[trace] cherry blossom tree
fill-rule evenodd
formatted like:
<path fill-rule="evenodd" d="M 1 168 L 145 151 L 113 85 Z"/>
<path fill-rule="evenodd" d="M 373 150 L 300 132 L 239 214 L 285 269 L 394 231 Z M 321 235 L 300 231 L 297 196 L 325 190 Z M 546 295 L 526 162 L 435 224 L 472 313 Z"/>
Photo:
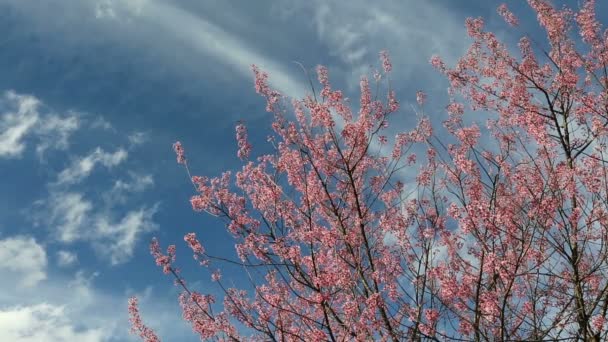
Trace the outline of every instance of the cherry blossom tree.
<path fill-rule="evenodd" d="M 372 340 L 393 341 L 520 341 L 568 340 L 601 341 L 608 340 L 608 174 L 606 145 L 608 133 L 608 32 L 597 22 L 594 0 L 586 0 L 580 9 L 558 8 L 545 0 L 527 0 L 549 38 L 545 46 L 525 35 L 513 51 L 485 28 L 482 18 L 465 21 L 472 44 L 466 54 L 451 68 L 436 56 L 430 63 L 450 80 L 449 102 L 443 127 L 434 127 L 422 111 L 427 95 L 418 91 L 419 123 L 414 129 L 387 138 L 389 118 L 399 111 L 399 104 L 390 84 L 391 61 L 384 51 L 380 56 L 383 71 L 361 79 L 359 109 L 355 114 L 342 92 L 331 87 L 327 68 L 317 67 L 319 87 L 304 99 L 290 101 L 269 87 L 266 74 L 254 66 L 255 90 L 266 99 L 266 110 L 274 115 L 270 140 L 275 152 L 252 158 L 245 125 L 236 126 L 238 154 L 245 164 L 235 175 L 228 171 L 215 178 L 190 176 L 197 193 L 191 199 L 192 208 L 222 219 L 235 240 L 237 259 L 209 255 L 193 232 L 183 238 L 200 264 L 209 269 L 210 279 L 222 290 L 223 298 L 191 291 L 175 266 L 175 245 L 163 252 L 157 239 L 150 246 L 157 264 L 173 277 L 183 292 L 179 299 L 184 317 L 203 340 L 318 341 Z M 215 266 L 223 261 L 242 265 L 252 283 L 246 288 L 227 288 Z M 141 320 L 135 298 L 129 303 L 134 331 L 147 342 L 159 339 Z M 497 9 L 508 25 L 518 26 L 518 19 L 503 5 Z M 174 144 L 178 162 L 190 173 L 182 145 Z"/>

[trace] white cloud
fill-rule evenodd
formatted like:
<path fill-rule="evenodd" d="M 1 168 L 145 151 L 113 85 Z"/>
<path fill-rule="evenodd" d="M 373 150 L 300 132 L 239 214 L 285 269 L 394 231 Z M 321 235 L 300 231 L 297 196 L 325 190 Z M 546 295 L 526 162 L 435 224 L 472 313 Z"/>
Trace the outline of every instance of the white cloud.
<path fill-rule="evenodd" d="M 19 286 L 32 287 L 36 285 L 47 277 L 46 273 L 47 259 L 46 252 L 44 248 L 36 242 L 34 238 L 25 236 L 16 236 L 0 240 L 0 267 L 6 278 L 6 273 L 16 274 L 19 277 L 10 277 L 18 280 L 15 286 Z M 0 339 L 4 342 L 8 339 Z"/>
<path fill-rule="evenodd" d="M 75 264 L 78 260 L 77 255 L 74 253 L 69 251 L 63 250 L 61 250 L 57 252 L 57 264 L 61 267 L 67 267 Z"/>
<path fill-rule="evenodd" d="M 48 115 L 41 120 L 36 130 L 37 136 L 39 134 L 40 142 L 36 147 L 36 151 L 40 159 L 46 150 L 50 148 L 61 150 L 67 149 L 69 144 L 68 141 L 71 134 L 79 128 L 79 119 L 73 112 L 69 116 L 63 117 L 56 115 Z"/>
<path fill-rule="evenodd" d="M 108 0 L 100 0 L 102 1 L 98 1 L 95 5 L 95 17 L 99 19 L 102 18 L 112 18 L 112 19 L 116 17 L 116 15 L 115 11 L 113 7 L 112 1 Z"/>
<path fill-rule="evenodd" d="M 13 91 L 7 91 L 0 99 L 0 157 L 12 158 L 21 157 L 26 147 L 25 139 L 29 136 L 37 137 L 39 142 L 35 150 L 41 159 L 46 149 L 58 149 L 65 150 L 69 144 L 68 140 L 71 135 L 79 126 L 79 118 L 74 112 L 62 117 L 56 114 L 40 113 L 42 102 L 33 96 L 17 94 Z"/>
<path fill-rule="evenodd" d="M 89 175 L 98 163 L 108 168 L 114 167 L 127 159 L 128 154 L 127 151 L 121 148 L 112 153 L 105 152 L 101 147 L 97 147 L 91 154 L 73 161 L 71 166 L 63 170 L 58 176 L 57 184 L 72 184 L 77 183 L 89 176 Z"/>
<path fill-rule="evenodd" d="M 339 1 L 330 1 L 316 0 L 304 2 L 292 0 L 279 2 L 273 6 L 273 11 L 287 20 L 296 15 L 309 17 L 318 39 L 327 49 L 328 53 L 341 61 L 342 67 L 348 70 L 347 83 L 352 89 L 357 88 L 360 75 L 369 72 L 370 62 L 376 65 L 379 51 L 385 49 L 389 51 L 395 66 L 392 79 L 412 77 L 413 73 L 420 72 L 426 67 L 431 74 L 425 74 L 427 80 L 433 80 L 428 76 L 443 77 L 438 73 L 434 73 L 428 62 L 432 54 L 439 54 L 445 61 L 452 63 L 465 51 L 467 43 L 463 22 L 455 16 L 448 7 L 431 1 L 401 0 L 387 0 L 377 1 L 372 4 L 363 0 Z"/>
<path fill-rule="evenodd" d="M 141 234 L 158 229 L 158 225 L 153 221 L 153 217 L 157 210 L 157 205 L 150 208 L 142 208 L 128 212 L 120 221 L 112 222 L 107 216 L 99 216 L 95 223 L 96 232 L 95 243 L 100 254 L 108 257 L 113 265 L 122 263 L 128 260 L 132 255 L 138 238 Z"/>
<path fill-rule="evenodd" d="M 135 16 L 140 15 L 144 7 L 149 0 L 97 0 L 94 7 L 95 15 L 96 19 L 116 19 L 122 16 Z"/>
<path fill-rule="evenodd" d="M 50 201 L 49 205 L 51 213 L 51 224 L 53 224 L 59 240 L 63 242 L 72 242 L 82 238 L 81 230 L 86 226 L 86 222 L 92 209 L 92 203 L 84 199 L 82 194 L 73 192 L 66 193 L 55 193 L 50 196 Z"/>
<path fill-rule="evenodd" d="M 111 123 L 101 116 L 99 116 L 95 118 L 95 120 L 90 123 L 90 128 L 96 129 L 109 130 L 111 131 L 115 129 L 114 128 L 111 124 Z"/>
<path fill-rule="evenodd" d="M 113 265 L 125 262 L 132 256 L 138 238 L 144 233 L 158 229 L 158 225 L 154 222 L 153 217 L 157 211 L 158 205 L 151 206 L 129 211 L 117 219 L 115 214 L 110 208 L 106 208 L 101 212 L 93 212 L 93 203 L 85 199 L 83 194 L 74 192 L 56 192 L 49 196 L 53 199 L 48 203 L 50 214 L 50 227 L 58 240 L 64 243 L 71 243 L 77 241 L 85 241 L 92 244 L 100 256 L 108 259 Z M 62 256 L 58 256 L 60 265 Z M 64 255 L 68 260 L 71 257 Z"/>
<path fill-rule="evenodd" d="M 110 204 L 125 203 L 127 199 L 127 194 L 141 192 L 146 190 L 154 185 L 154 180 L 151 174 L 140 174 L 129 172 L 131 180 L 121 180 L 123 179 L 116 180 L 111 190 L 103 195 L 105 201 Z"/>
<path fill-rule="evenodd" d="M 89 275 L 88 275 L 83 271 L 81 270 L 75 273 L 75 277 L 67 282 L 67 287 L 72 294 L 74 298 L 77 298 L 78 305 L 82 307 L 89 307 L 94 306 L 98 295 L 95 290 L 93 284 L 93 280 L 99 276 L 99 272 L 95 272 Z"/>
<path fill-rule="evenodd" d="M 256 64 L 271 75 L 268 82 L 278 90 L 291 97 L 303 97 L 309 89 L 294 80 L 282 63 L 278 63 L 269 56 L 259 52 L 248 42 L 230 33 L 216 25 L 167 2 L 149 2 L 145 12 L 160 25 L 174 34 L 176 39 L 188 45 L 195 50 L 212 56 L 222 63 L 234 69 L 248 79 L 252 77 L 251 64 Z"/>
<path fill-rule="evenodd" d="M 133 145 L 139 145 L 143 143 L 148 140 L 148 136 L 146 133 L 137 131 L 139 132 L 133 132 L 132 134 L 128 135 L 128 139 L 132 146 Z"/>
<path fill-rule="evenodd" d="M 101 275 L 97 273 L 86 273 L 79 270 L 75 275 L 67 278 L 56 274 L 49 274 L 49 279 L 34 288 L 16 288 L 9 277 L 0 277 L 0 341 L 21 342 L 66 342 L 79 341 L 90 342 L 113 341 L 141 341 L 139 338 L 129 333 L 129 325 L 127 305 L 127 299 L 135 293 L 139 297 L 143 316 L 147 324 L 156 330 L 163 341 L 195 341 L 194 336 L 189 325 L 182 320 L 179 314 L 179 307 L 173 287 L 170 292 L 157 292 L 148 286 L 142 291 L 128 290 L 115 287 L 112 292 L 98 288 L 94 283 Z"/>
<path fill-rule="evenodd" d="M 9 107 L 0 114 L 0 157 L 20 157 L 25 147 L 25 142 L 22 140 L 32 131 L 39 119 L 38 109 L 40 102 L 34 97 L 27 95 L 19 95 L 12 91 L 8 91 L 0 100 L 0 108 L 5 107 Z"/>
<path fill-rule="evenodd" d="M 115 181 L 112 191 L 130 192 L 140 192 L 145 190 L 154 184 L 154 181 L 152 176 L 148 174 L 144 175 L 140 175 L 133 173 L 131 174 L 132 182 L 127 182 L 120 180 Z"/>
<path fill-rule="evenodd" d="M 79 341 L 84 342 L 96 342 L 105 341 L 104 332 L 101 328 L 89 329 L 82 329 L 78 327 L 76 322 L 67 317 L 63 306 L 57 306 L 45 303 L 35 304 L 37 305 L 25 306 L 19 306 L 4 308 L 0 309 L 0 341 L 25 342 L 38 342 L 42 341 L 65 342 Z"/>

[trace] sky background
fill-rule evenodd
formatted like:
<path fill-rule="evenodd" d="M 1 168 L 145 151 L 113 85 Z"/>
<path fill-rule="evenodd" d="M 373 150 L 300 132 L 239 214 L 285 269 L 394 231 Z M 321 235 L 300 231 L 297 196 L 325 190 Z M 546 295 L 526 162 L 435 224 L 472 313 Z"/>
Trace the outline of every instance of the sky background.
<path fill-rule="evenodd" d="M 329 68 L 332 84 L 356 100 L 359 76 L 378 67 L 378 51 L 388 49 L 393 63 L 392 81 L 402 108 L 391 121 L 393 131 L 410 130 L 417 120 L 412 107 L 417 89 L 428 93 L 426 112 L 436 124 L 445 118 L 447 81 L 427 63 L 431 55 L 438 54 L 451 66 L 469 45 L 464 26 L 465 17 L 484 16 L 488 27 L 513 48 L 523 33 L 543 38 L 533 14 L 523 0 L 506 2 L 522 23 L 517 29 L 509 28 L 496 13 L 499 1 L 471 0 L 417 0 L 347 1 L 105 0 L 0 0 L 0 193 L 0 341 L 136 341 L 128 332 L 127 297 L 139 295 L 142 317 L 166 341 L 198 341 L 182 319 L 173 282 L 155 266 L 147 248 L 151 238 L 157 236 L 163 245 L 176 244 L 178 263 L 192 287 L 202 292 L 215 293 L 206 270 L 198 269 L 182 239 L 186 233 L 195 231 L 211 254 L 235 257 L 234 244 L 220 221 L 192 211 L 188 201 L 193 192 L 184 169 L 177 164 L 171 146 L 178 139 L 184 144 L 193 174 L 215 176 L 226 170 L 239 170 L 241 163 L 236 156 L 234 127 L 239 119 L 247 124 L 255 155 L 269 150 L 264 138 L 269 134 L 270 114 L 266 113 L 264 100 L 255 93 L 250 65 L 255 64 L 269 73 L 271 85 L 288 96 L 301 97 L 308 92 L 307 78 L 294 60 L 311 69 L 321 63 Z M 224 277 L 239 279 L 238 269 L 224 273 Z M 598 13 L 608 13 L 608 5 L 600 0 Z M 575 7 L 577 1 L 561 2 Z"/>

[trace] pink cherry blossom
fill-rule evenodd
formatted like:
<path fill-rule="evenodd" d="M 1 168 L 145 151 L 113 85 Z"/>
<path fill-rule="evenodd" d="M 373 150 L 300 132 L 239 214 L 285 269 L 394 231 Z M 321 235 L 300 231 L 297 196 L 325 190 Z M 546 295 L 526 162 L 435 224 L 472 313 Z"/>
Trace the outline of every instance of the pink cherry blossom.
<path fill-rule="evenodd" d="M 519 23 L 518 19 L 515 16 L 507 7 L 506 4 L 502 4 L 498 7 L 497 11 L 509 25 L 513 26 L 517 26 Z"/>
<path fill-rule="evenodd" d="M 423 105 L 424 104 L 426 99 L 426 95 L 425 93 L 421 91 L 417 91 L 416 94 L 416 100 L 419 105 Z"/>
<path fill-rule="evenodd" d="M 144 324 L 139 314 L 138 301 L 137 297 L 131 297 L 128 302 L 129 305 L 128 308 L 131 324 L 131 331 L 136 334 L 145 342 L 160 342 L 160 340 L 157 336 L 155 332 Z"/>
<path fill-rule="evenodd" d="M 185 164 L 186 161 L 184 149 L 179 141 L 178 141 L 173 144 L 173 148 L 177 156 L 177 162 L 181 164 Z"/>
<path fill-rule="evenodd" d="M 451 65 L 434 55 L 429 62 L 449 83 L 445 110 L 435 108 L 431 117 L 418 113 L 418 122 L 412 127 L 398 127 L 389 134 L 389 121 L 400 105 L 387 77 L 376 77 L 372 87 L 366 74 L 360 78 L 357 112 L 353 111 L 343 92 L 333 89 L 327 68 L 316 67 L 321 93 L 287 101 L 269 85 L 269 76 L 254 66 L 255 91 L 263 97 L 268 111 L 274 115 L 268 153 L 249 158 L 252 149 L 244 125 L 235 127 L 242 167 L 213 177 L 193 176 L 192 209 L 217 217 L 234 240 L 235 251 L 218 256 L 210 255 L 194 232 L 184 235 L 185 242 L 217 291 L 193 292 L 176 267 L 176 246 L 163 250 L 155 238 L 149 247 L 156 264 L 175 279 L 184 318 L 202 340 L 347 341 L 463 341 L 607 340 L 608 284 L 608 165 L 608 81 L 605 67 L 608 63 L 608 39 L 597 18 L 594 1 L 586 0 L 579 11 L 554 6 L 549 0 L 527 0 L 549 41 L 545 52 L 536 38 L 523 36 L 514 47 L 486 29 L 483 18 L 470 18 L 465 23 L 471 44 L 462 57 Z M 132 328 L 145 341 L 159 340 L 141 321 L 136 300 L 130 301 Z M 243 268 L 252 284 L 230 284 L 230 274 L 217 267 L 226 262 Z M 504 4 L 497 10 L 509 25 L 517 25 L 517 20 Z M 180 142 L 174 144 L 177 160 L 190 173 Z M 393 68 L 387 52 L 379 53 L 384 74 Z M 419 90 L 415 98 L 422 107 L 427 96 Z M 286 113 L 290 102 L 294 115 Z"/>
<path fill-rule="evenodd" d="M 245 159 L 248 157 L 251 150 L 251 145 L 247 139 L 247 131 L 246 127 L 243 123 L 239 123 L 236 127 L 236 138 L 238 145 L 238 152 L 237 154 L 240 159 Z"/>

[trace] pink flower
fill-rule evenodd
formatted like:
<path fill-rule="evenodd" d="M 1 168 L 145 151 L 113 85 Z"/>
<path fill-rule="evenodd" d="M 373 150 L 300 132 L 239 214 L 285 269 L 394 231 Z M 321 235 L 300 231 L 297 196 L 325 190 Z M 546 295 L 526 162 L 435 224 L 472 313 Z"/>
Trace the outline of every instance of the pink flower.
<path fill-rule="evenodd" d="M 327 68 L 316 67 L 322 95 L 292 100 L 294 116 L 278 105 L 280 94 L 268 87 L 268 76 L 254 67 L 256 91 L 265 97 L 267 109 L 274 114 L 268 153 L 246 163 L 233 177 L 229 170 L 214 178 L 193 177 L 192 208 L 219 217 L 233 239 L 237 257 L 226 256 L 225 261 L 242 266 L 252 284 L 244 284 L 250 291 L 227 288 L 219 270 L 212 271 L 210 279 L 222 291 L 223 303 L 214 303 L 215 297 L 189 290 L 175 267 L 175 245 L 163 252 L 155 239 L 150 247 L 156 263 L 185 289 L 180 298 L 184 316 L 201 339 L 236 340 L 404 340 L 437 336 L 439 340 L 470 339 L 479 331 L 485 340 L 527 340 L 536 331 L 572 339 L 577 334 L 591 336 L 607 328 L 601 309 L 585 308 L 572 296 L 579 271 L 584 300 L 601 304 L 605 294 L 607 260 L 605 228 L 608 224 L 605 153 L 608 137 L 604 65 L 608 64 L 607 39 L 597 20 L 593 0 L 587 1 L 577 15 L 565 7 L 555 8 L 549 0 L 527 0 L 550 41 L 545 50 L 532 43 L 534 38 L 522 38 L 516 54 L 493 33 L 485 30 L 483 18 L 468 19 L 466 24 L 472 43 L 462 58 L 449 67 L 436 55 L 430 61 L 449 81 L 447 113 L 433 113 L 433 120 L 423 115 L 415 128 L 391 131 L 395 138 L 386 138 L 390 114 L 400 107 L 385 75 L 393 69 L 386 51 L 379 53 L 383 69 L 374 76 L 378 83 L 371 86 L 365 76 L 361 78 L 358 114 L 353 117 L 348 100 L 340 90 L 331 90 Z M 206 266 L 210 258 L 193 232 L 183 238 L 197 260 Z M 245 125 L 235 126 L 240 159 L 248 158 L 250 151 Z M 497 11 L 510 25 L 517 25 L 517 18 L 502 4 Z M 571 27 L 576 19 L 584 45 L 572 38 Z M 140 335 L 153 339 L 139 319 L 132 319 Z M 180 163 L 187 163 L 179 141 L 173 146 Z M 590 321 L 578 327 L 578 312 L 587 311 Z M 420 107 L 426 103 L 426 95 L 418 90 L 415 98 Z M 446 129 L 434 127 L 440 121 Z"/>
<path fill-rule="evenodd" d="M 430 60 L 430 64 L 435 68 L 442 72 L 446 70 L 446 67 L 444 63 L 440 57 L 436 55 L 433 55 Z"/>
<path fill-rule="evenodd" d="M 215 270 L 212 274 L 212 281 L 216 282 L 220 280 L 221 278 L 221 274 L 220 270 Z"/>
<path fill-rule="evenodd" d="M 421 91 L 417 91 L 416 94 L 416 100 L 419 105 L 423 105 L 426 99 L 426 95 L 425 93 Z"/>
<path fill-rule="evenodd" d="M 251 65 L 253 73 L 254 71 L 255 82 L 255 86 L 256 92 L 266 98 L 267 102 L 266 110 L 269 112 L 275 112 L 275 106 L 278 102 L 281 97 L 281 95 L 278 91 L 270 89 L 268 85 L 268 75 L 264 72 L 260 70 L 256 65 Z"/>
<path fill-rule="evenodd" d="M 386 74 L 390 73 L 392 69 L 392 66 L 388 52 L 385 50 L 384 50 L 380 52 L 380 57 L 382 64 L 383 69 Z"/>
<path fill-rule="evenodd" d="M 138 306 L 138 299 L 135 297 L 131 297 L 128 302 L 128 309 L 130 317 L 131 327 L 131 332 L 141 337 L 144 342 L 160 342 L 160 340 L 152 329 L 151 329 L 144 324 L 140 316 Z"/>
<path fill-rule="evenodd" d="M 178 141 L 173 144 L 173 148 L 177 156 L 177 162 L 181 164 L 185 164 L 186 162 L 186 160 L 183 147 L 182 148 L 181 142 Z"/>
<path fill-rule="evenodd" d="M 497 10 L 498 12 L 508 24 L 512 26 L 516 26 L 519 24 L 518 20 L 512 12 L 508 9 L 506 4 L 501 4 L 498 8 Z"/>
<path fill-rule="evenodd" d="M 171 263 L 175 261 L 175 245 L 170 245 L 167 249 L 167 255 L 163 254 L 158 241 L 156 238 L 153 238 L 150 244 L 150 252 L 155 259 L 157 265 L 163 268 L 163 272 L 166 274 L 171 273 L 172 269 Z"/>
<path fill-rule="evenodd" d="M 600 315 L 595 315 L 591 320 L 591 324 L 594 329 L 598 331 L 604 330 L 603 329 L 606 322 L 606 318 Z"/>
<path fill-rule="evenodd" d="M 247 128 L 243 123 L 239 123 L 236 127 L 236 138 L 238 146 L 238 150 L 237 155 L 242 160 L 246 159 L 249 155 L 251 150 L 251 146 L 247 139 Z"/>
<path fill-rule="evenodd" d="M 397 111 L 399 108 L 399 103 L 396 99 L 396 98 L 395 94 L 393 90 L 390 90 L 388 96 L 388 100 L 389 112 L 393 113 Z"/>
<path fill-rule="evenodd" d="M 189 233 L 184 236 L 184 239 L 195 254 L 202 254 L 204 253 L 204 249 L 203 247 L 197 238 L 195 233 Z"/>

